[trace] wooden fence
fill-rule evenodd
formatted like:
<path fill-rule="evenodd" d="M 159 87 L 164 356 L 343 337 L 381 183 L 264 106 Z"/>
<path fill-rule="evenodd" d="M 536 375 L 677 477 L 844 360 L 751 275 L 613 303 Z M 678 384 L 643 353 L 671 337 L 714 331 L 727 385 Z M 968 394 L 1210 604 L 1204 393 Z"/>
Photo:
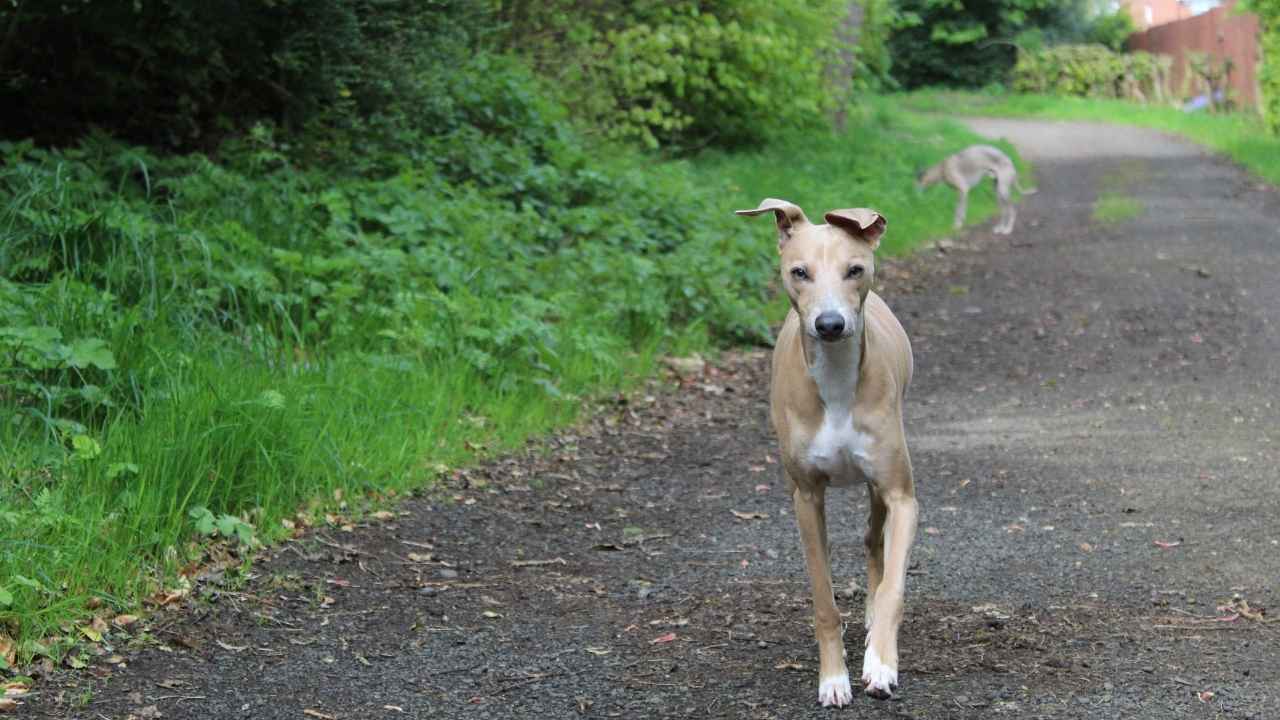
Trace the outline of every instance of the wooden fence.
<path fill-rule="evenodd" d="M 1130 36 L 1126 42 L 1129 49 L 1174 56 L 1168 88 L 1174 97 L 1183 98 L 1207 92 L 1204 85 L 1189 69 L 1186 56 L 1188 52 L 1206 52 L 1218 62 L 1228 58 L 1233 64 L 1230 79 L 1231 97 L 1241 107 L 1257 107 L 1259 93 L 1257 70 L 1261 57 L 1258 40 L 1259 23 L 1256 15 L 1236 11 L 1236 0 L 1231 1 L 1200 15 L 1153 27 Z"/>

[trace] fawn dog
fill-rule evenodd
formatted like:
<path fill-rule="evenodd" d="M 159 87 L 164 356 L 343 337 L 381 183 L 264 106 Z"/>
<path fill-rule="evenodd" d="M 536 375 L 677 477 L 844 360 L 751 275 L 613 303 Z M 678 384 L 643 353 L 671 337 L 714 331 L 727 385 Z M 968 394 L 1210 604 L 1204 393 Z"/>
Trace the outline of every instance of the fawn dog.
<path fill-rule="evenodd" d="M 988 145 L 975 145 L 966 148 L 946 158 L 939 163 L 921 171 L 917 177 L 917 188 L 921 190 L 940 181 L 950 184 L 958 193 L 953 225 L 956 230 L 962 228 L 967 211 L 967 197 L 970 190 L 990 174 L 995 180 L 997 196 L 1001 211 L 1000 217 L 993 229 L 994 234 L 1008 234 L 1012 232 L 1017 213 L 1011 195 L 1014 188 L 1024 195 L 1034 194 L 1036 189 L 1023 189 L 1018 181 L 1016 168 L 1010 159 L 1000 150 Z"/>
<path fill-rule="evenodd" d="M 815 629 L 820 661 L 818 698 L 823 706 L 844 706 L 853 696 L 845 658 L 842 621 L 833 594 L 824 500 L 827 488 L 865 482 L 870 492 L 870 515 L 865 539 L 868 583 L 865 606 L 866 641 L 861 680 L 866 695 L 881 699 L 891 698 L 898 685 L 898 629 L 901 621 L 908 555 L 916 532 L 917 506 L 903 422 L 903 400 L 914 366 L 906 332 L 882 299 L 871 291 L 875 252 L 887 223 L 877 211 L 861 208 L 827 211 L 824 224 L 812 225 L 797 205 L 770 197 L 754 209 L 736 211 L 741 215 L 775 214 L 781 260 L 781 280 L 792 305 L 773 347 L 771 379 L 771 419 L 781 447 L 782 466 L 793 501 L 813 596 Z"/>

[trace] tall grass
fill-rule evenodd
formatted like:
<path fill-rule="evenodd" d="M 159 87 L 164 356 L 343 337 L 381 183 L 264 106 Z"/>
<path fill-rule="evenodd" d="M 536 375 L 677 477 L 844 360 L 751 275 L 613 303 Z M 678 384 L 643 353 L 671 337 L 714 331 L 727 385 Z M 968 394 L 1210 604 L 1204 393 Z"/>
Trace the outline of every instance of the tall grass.
<path fill-rule="evenodd" d="M 235 521 L 269 542 L 300 509 L 322 519 L 339 489 L 353 510 L 398 491 L 429 487 L 441 473 L 574 420 L 591 395 L 623 388 L 651 371 L 659 353 L 684 353 L 762 336 L 773 313 L 766 287 L 775 270 L 773 230 L 731 215 L 767 195 L 791 198 L 817 217 L 825 209 L 868 204 L 889 217 L 886 251 L 896 254 L 948 231 L 953 195 L 938 189 L 917 196 L 912 186 L 916 169 L 978 139 L 952 124 L 900 112 L 881 101 L 855 113 L 847 134 L 785 137 L 753 153 L 668 162 L 620 151 L 607 161 L 570 160 L 521 170 L 529 191 L 446 181 L 424 170 L 377 178 L 291 168 L 267 145 L 216 164 L 204 158 L 161 158 L 99 139 L 60 153 L 4 144 L 0 186 L 0 382 L 0 633 L 18 638 L 21 656 L 62 653 L 73 640 L 59 628 L 88 617 L 93 597 L 115 608 L 133 607 L 200 553 L 198 511 Z M 971 209 L 974 223 L 994 209 L 989 192 L 977 192 Z"/>
<path fill-rule="evenodd" d="M 1116 100 L 998 93 L 980 93 L 944 90 L 925 90 L 900 96 L 899 100 L 903 106 L 917 111 L 966 115 L 985 115 L 1119 123 L 1146 127 L 1176 134 L 1224 154 L 1274 184 L 1280 184 L 1280 139 L 1269 133 L 1258 114 L 1246 111 L 1213 115 L 1203 111 L 1191 113 L 1161 105 L 1142 105 Z"/>

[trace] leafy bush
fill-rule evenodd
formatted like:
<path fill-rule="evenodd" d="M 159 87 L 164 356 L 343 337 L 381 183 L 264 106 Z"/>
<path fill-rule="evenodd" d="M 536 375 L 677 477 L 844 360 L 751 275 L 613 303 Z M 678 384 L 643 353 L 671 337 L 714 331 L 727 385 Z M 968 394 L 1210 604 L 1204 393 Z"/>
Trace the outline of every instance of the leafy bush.
<path fill-rule="evenodd" d="M 1247 0 L 1240 6 L 1245 10 L 1255 13 L 1259 16 L 1260 30 L 1259 41 L 1262 61 L 1259 72 L 1260 104 L 1263 116 L 1271 133 L 1280 134 L 1280 0 Z"/>
<path fill-rule="evenodd" d="M 197 0 L 136 0 L 132 2 L 16 2 L 0 20 L 0 63 L 6 78 L 0 86 L 0 137 L 33 137 L 52 142 L 72 142 L 89 127 L 98 126 L 138 142 L 175 147 L 210 147 L 229 131 L 265 119 L 295 129 L 321 122 L 346 126 L 368 117 L 396 113 L 409 117 L 403 102 L 423 97 L 414 91 L 437 76 L 426 69 L 450 64 L 448 60 L 467 57 L 487 25 L 488 5 L 464 0 L 231 0 L 213 3 Z"/>
<path fill-rule="evenodd" d="M 1019 92 L 1040 93 L 1073 96 L 1107 98 L 1144 98 L 1162 94 L 1162 84 L 1172 58 L 1140 52 L 1122 54 L 1114 52 L 1101 45 L 1060 45 L 1038 51 L 1021 53 L 1013 74 L 1013 89 Z"/>
<path fill-rule="evenodd" d="M 1096 42 L 1112 42 L 1119 30 L 1112 15 L 1094 13 L 1088 0 L 909 0 L 901 0 L 897 8 L 906 21 L 893 32 L 890 41 L 894 63 L 893 75 L 902 86 L 911 89 L 929 86 L 978 87 L 1008 82 L 1021 51 L 1035 51 L 1053 44 Z"/>
<path fill-rule="evenodd" d="M 686 148 L 707 145 L 738 146 L 754 142 L 781 128 L 820 124 L 834 99 L 823 79 L 835 38 L 834 29 L 846 7 L 835 0 L 817 2 L 761 0 L 660 2 L 652 0 L 625 5 L 581 0 L 558 0 L 545 3 L 504 3 L 508 46 L 533 60 L 541 72 L 556 79 L 581 117 L 613 139 L 636 139 L 650 147 L 670 145 Z"/>
<path fill-rule="evenodd" d="M 1118 52 L 1123 50 L 1125 42 L 1137 29 L 1127 8 L 1119 7 L 1113 12 L 1100 14 L 1094 19 L 1087 36 L 1088 42 L 1099 44 Z"/>

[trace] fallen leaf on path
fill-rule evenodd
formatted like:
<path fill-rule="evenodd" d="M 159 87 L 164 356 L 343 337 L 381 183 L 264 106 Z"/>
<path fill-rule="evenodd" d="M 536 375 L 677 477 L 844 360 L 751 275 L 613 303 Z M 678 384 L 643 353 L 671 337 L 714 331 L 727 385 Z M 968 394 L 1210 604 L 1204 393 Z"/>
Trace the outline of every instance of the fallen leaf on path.
<path fill-rule="evenodd" d="M 1084 542 L 1079 544 L 1078 548 L 1085 553 L 1092 553 L 1096 547 L 1088 542 Z"/>
<path fill-rule="evenodd" d="M 586 647 L 585 651 L 591 654 L 599 656 L 610 654 L 611 650 L 607 648 L 597 647 Z"/>
<path fill-rule="evenodd" d="M 0 713 L 6 713 L 15 711 L 19 707 L 20 703 L 10 698 L 0 698 Z"/>
<path fill-rule="evenodd" d="M 770 488 L 768 484 L 757 484 L 754 489 L 756 493 L 765 493 L 769 492 Z"/>
<path fill-rule="evenodd" d="M 1163 549 L 1168 549 L 1177 547 L 1181 545 L 1181 541 L 1175 541 L 1171 542 L 1158 540 L 1154 540 L 1152 544 Z"/>
<path fill-rule="evenodd" d="M 83 635 L 93 642 L 98 643 L 102 642 L 102 634 L 93 628 L 88 626 L 83 626 L 78 629 Z"/>
<path fill-rule="evenodd" d="M 671 642 L 677 639 L 677 633 L 671 632 L 660 636 L 652 640 L 650 644 L 658 644 Z"/>
<path fill-rule="evenodd" d="M 387 521 L 391 520 L 395 518 L 395 514 L 391 512 L 387 511 L 377 511 L 372 514 L 372 517 L 378 520 L 383 521 Z"/>
<path fill-rule="evenodd" d="M 737 518 L 742 520 L 763 519 L 768 519 L 768 514 L 761 512 L 744 512 L 736 510 L 731 510 L 731 513 Z"/>
<path fill-rule="evenodd" d="M 801 671 L 805 670 L 805 666 L 800 663 L 792 661 L 783 661 L 774 666 L 774 669 L 783 670 L 794 670 Z"/>
<path fill-rule="evenodd" d="M 406 711 L 402 707 L 393 705 L 384 705 L 382 709 L 389 710 L 403 713 Z"/>
<path fill-rule="evenodd" d="M 499 613 L 492 611 L 485 610 L 482 614 L 485 617 L 491 619 L 495 619 L 503 617 L 503 615 Z"/>
<path fill-rule="evenodd" d="M 118 627 L 124 628 L 136 623 L 139 618 L 135 615 L 123 614 L 115 617 L 112 622 Z"/>
<path fill-rule="evenodd" d="M 30 687 L 27 683 L 19 681 L 16 681 L 3 684 L 4 694 L 5 697 L 18 697 L 29 692 Z"/>
<path fill-rule="evenodd" d="M 137 717 L 141 720 L 155 720 L 164 717 L 157 705 L 153 704 L 140 709 L 137 713 Z"/>
<path fill-rule="evenodd" d="M 930 535 L 939 535 L 940 531 L 937 527 L 929 526 L 924 529 L 925 534 Z"/>
<path fill-rule="evenodd" d="M 1204 691 L 1200 691 L 1197 695 L 1200 702 L 1204 703 L 1208 703 L 1212 701 L 1215 696 L 1215 692 L 1206 690 Z"/>
<path fill-rule="evenodd" d="M 429 553 L 423 554 L 410 552 L 407 556 L 411 562 L 420 563 L 428 563 L 433 561 L 434 556 Z"/>
<path fill-rule="evenodd" d="M 248 649 L 248 645 L 239 646 L 231 645 L 220 640 L 214 641 L 217 645 L 225 650 L 238 653 Z"/>
<path fill-rule="evenodd" d="M 310 717 L 317 718 L 320 720 L 339 720 L 336 716 L 327 714 L 313 709 L 304 709 L 303 714 Z"/>

